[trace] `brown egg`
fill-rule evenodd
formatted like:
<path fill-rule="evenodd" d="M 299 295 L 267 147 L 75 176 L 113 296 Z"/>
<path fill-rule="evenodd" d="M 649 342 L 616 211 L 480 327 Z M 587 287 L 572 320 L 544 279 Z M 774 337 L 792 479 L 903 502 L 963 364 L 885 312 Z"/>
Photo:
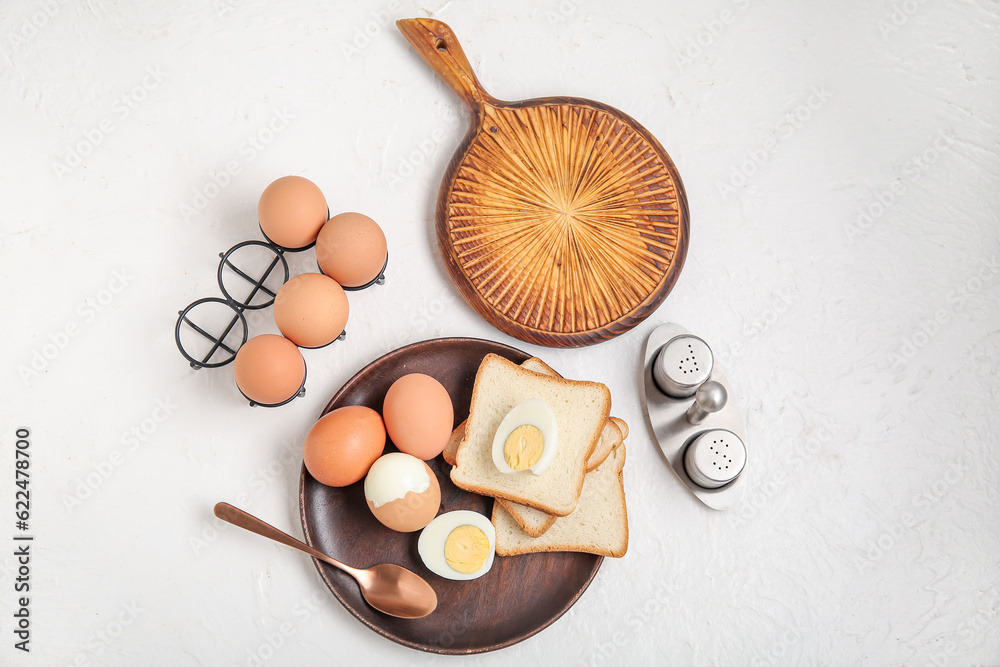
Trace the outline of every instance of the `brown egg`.
<path fill-rule="evenodd" d="M 258 206 L 258 218 L 262 231 L 271 242 L 279 246 L 290 249 L 304 248 L 315 241 L 328 216 L 328 208 L 324 195 L 316 185 L 307 179 L 297 176 L 287 176 L 278 179 L 267 186 L 260 198 Z"/>
<path fill-rule="evenodd" d="M 306 373 L 305 362 L 300 351 L 292 342 L 281 336 L 273 334 L 262 334 L 248 340 L 239 350 L 234 360 L 234 375 L 237 386 L 246 397 L 255 403 L 263 405 L 272 405 L 281 403 L 295 396 L 303 385 Z"/>
<path fill-rule="evenodd" d="M 379 276 L 387 261 L 387 245 L 385 236 L 382 230 L 374 220 L 359 213 L 342 213 L 332 218 L 323 226 L 318 235 L 316 249 L 317 259 L 322 271 L 345 287 L 352 288 L 360 287 L 372 282 Z"/>
<path fill-rule="evenodd" d="M 401 532 L 410 532 L 422 529 L 435 517 L 440 507 L 441 497 L 440 486 L 434 473 L 426 463 L 405 453 L 393 452 L 382 456 L 371 467 L 365 479 L 364 490 L 367 503 L 376 519 L 389 528 Z"/>
<path fill-rule="evenodd" d="M 424 374 L 415 373 L 400 377 L 392 384 L 385 397 L 383 407 L 384 420 L 389 437 L 399 450 L 424 460 L 429 460 L 440 454 L 449 440 L 454 424 L 454 411 L 450 395 L 441 383 L 434 378 Z"/>
<path fill-rule="evenodd" d="M 338 283 L 325 275 L 317 273 L 304 273 L 291 278 L 279 289 L 274 302 L 274 319 L 281 333 L 298 346 L 310 348 L 320 347 L 329 344 L 343 332 L 348 319 L 349 306 L 346 294 Z"/>
<path fill-rule="evenodd" d="M 304 464 L 311 475 L 320 482 L 329 486 L 342 487 L 359 481 L 365 477 L 373 463 L 382 455 L 386 440 L 386 434 L 381 416 L 375 411 L 365 406 L 345 406 L 332 411 L 319 419 L 310 430 L 305 440 L 303 454 Z"/>

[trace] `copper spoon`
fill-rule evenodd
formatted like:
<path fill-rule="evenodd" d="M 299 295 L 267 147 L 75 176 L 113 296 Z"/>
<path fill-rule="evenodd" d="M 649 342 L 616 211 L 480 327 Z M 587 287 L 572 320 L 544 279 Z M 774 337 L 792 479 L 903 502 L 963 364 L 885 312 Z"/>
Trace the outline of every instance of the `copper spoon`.
<path fill-rule="evenodd" d="M 257 518 L 227 503 L 221 502 L 215 505 L 214 512 L 219 519 L 285 545 L 302 551 L 351 575 L 358 583 L 363 597 L 374 608 L 388 615 L 401 618 L 421 618 L 433 612 L 437 605 L 437 594 L 426 581 L 411 571 L 394 564 L 380 564 L 368 569 L 358 569 L 350 567 L 330 557 Z"/>

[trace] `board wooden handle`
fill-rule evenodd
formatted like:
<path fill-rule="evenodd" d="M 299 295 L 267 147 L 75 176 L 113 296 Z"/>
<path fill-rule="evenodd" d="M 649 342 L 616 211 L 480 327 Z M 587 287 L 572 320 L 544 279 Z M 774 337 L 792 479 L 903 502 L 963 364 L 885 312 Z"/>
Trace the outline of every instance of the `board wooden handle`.
<path fill-rule="evenodd" d="M 483 90 L 462 48 L 450 27 L 446 23 L 429 18 L 400 19 L 396 23 L 398 28 L 418 53 L 434 70 L 462 99 L 474 114 L 480 110 L 483 102 L 495 102 L 495 99 Z"/>

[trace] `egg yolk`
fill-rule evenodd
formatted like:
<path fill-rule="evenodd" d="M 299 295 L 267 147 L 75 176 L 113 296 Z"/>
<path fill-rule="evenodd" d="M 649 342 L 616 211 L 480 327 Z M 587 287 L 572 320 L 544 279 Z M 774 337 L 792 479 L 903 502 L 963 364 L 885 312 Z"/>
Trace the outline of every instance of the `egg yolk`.
<path fill-rule="evenodd" d="M 484 564 L 490 552 L 490 543 L 485 533 L 480 528 L 466 524 L 457 527 L 451 531 L 445 541 L 444 550 L 446 562 L 453 570 L 465 574 L 470 574 L 478 571 Z"/>
<path fill-rule="evenodd" d="M 538 462 L 542 455 L 544 447 L 544 437 L 540 429 L 530 424 L 524 424 L 514 429 L 507 438 L 504 445 L 504 458 L 508 466 L 514 470 L 525 470 Z"/>

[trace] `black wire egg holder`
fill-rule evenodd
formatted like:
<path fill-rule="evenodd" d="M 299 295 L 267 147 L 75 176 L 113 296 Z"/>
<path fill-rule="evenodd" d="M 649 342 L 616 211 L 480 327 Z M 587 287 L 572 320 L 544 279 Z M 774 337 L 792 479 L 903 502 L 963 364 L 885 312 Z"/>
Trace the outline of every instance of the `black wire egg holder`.
<path fill-rule="evenodd" d="M 290 276 L 288 263 L 284 252 L 302 252 L 315 246 L 314 242 L 300 248 L 291 249 L 277 245 L 264 235 L 266 241 L 249 240 L 238 243 L 219 255 L 220 260 L 217 272 L 217 281 L 224 298 L 208 297 L 197 299 L 179 312 L 174 331 L 175 342 L 179 351 L 193 369 L 222 367 L 232 362 L 249 337 L 248 323 L 244 314 L 245 310 L 261 310 L 272 305 L 278 293 L 266 285 L 274 270 L 280 266 L 283 274 L 280 284 L 286 283 Z M 207 331 L 192 320 L 190 316 L 195 309 L 207 303 L 220 304 L 230 309 L 234 314 L 222 334 L 218 337 Z M 261 276 L 255 277 L 232 261 L 232 256 L 241 249 L 250 246 L 265 248 L 275 255 Z M 183 325 L 187 325 L 193 331 L 213 343 L 209 352 L 199 359 L 185 348 L 181 338 Z M 224 276 L 226 267 L 252 287 L 244 299 L 236 299 L 227 288 Z M 300 389 L 286 400 L 271 404 L 263 404 L 250 399 L 241 389 L 237 388 L 251 406 L 270 407 L 280 407 L 304 395 L 308 369 L 306 366 Z M 377 277 L 364 285 L 352 287 L 341 287 L 346 291 L 359 291 L 377 284 L 384 284 L 388 256 Z M 237 324 L 241 326 L 240 343 L 234 347 L 225 341 Z M 297 346 L 306 349 L 319 349 L 346 338 L 346 328 L 339 336 L 329 343 L 317 347 Z M 211 361 L 221 349 L 227 355 L 220 361 Z M 262 292 L 269 298 L 259 303 L 252 302 Z"/>

